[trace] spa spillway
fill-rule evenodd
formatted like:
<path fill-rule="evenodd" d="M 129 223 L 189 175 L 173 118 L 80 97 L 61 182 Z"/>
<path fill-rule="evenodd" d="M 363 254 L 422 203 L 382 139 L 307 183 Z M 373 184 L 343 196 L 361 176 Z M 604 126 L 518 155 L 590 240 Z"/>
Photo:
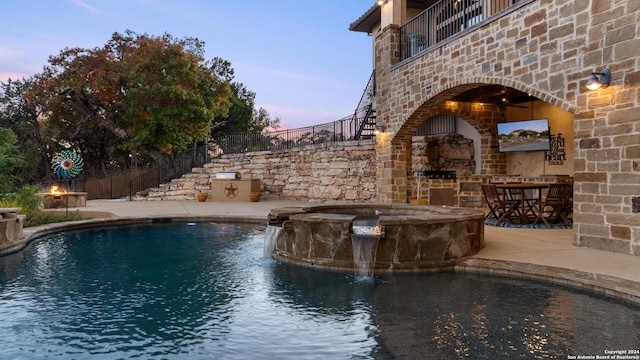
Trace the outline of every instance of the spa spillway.
<path fill-rule="evenodd" d="M 401 204 L 354 204 L 350 205 L 328 205 L 304 207 L 291 207 L 272 209 L 269 215 L 269 223 L 265 245 L 265 255 L 280 261 L 304 266 L 343 271 L 355 271 L 361 265 L 361 258 L 371 257 L 370 262 L 364 265 L 377 273 L 392 272 L 413 272 L 430 271 L 454 266 L 457 262 L 478 252 L 484 245 L 484 213 L 479 210 L 453 207 L 405 205 Z M 369 252 L 362 255 L 361 251 Z"/>

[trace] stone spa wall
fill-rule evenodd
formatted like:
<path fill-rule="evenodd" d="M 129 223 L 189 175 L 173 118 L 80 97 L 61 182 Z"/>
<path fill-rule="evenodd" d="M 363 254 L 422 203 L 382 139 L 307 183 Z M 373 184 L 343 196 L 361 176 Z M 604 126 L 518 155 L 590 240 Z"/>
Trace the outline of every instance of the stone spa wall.
<path fill-rule="evenodd" d="M 401 204 L 351 204 L 271 209 L 269 216 L 269 226 L 278 229 L 269 231 L 264 254 L 278 260 L 303 266 L 342 271 L 354 271 L 362 257 L 354 256 L 357 246 L 355 237 L 357 224 L 365 225 L 374 231 L 360 241 L 371 242 L 370 255 L 363 258 L 369 259 L 367 266 L 378 272 L 414 272 L 431 271 L 438 268 L 451 268 L 458 262 L 480 251 L 484 245 L 484 212 L 477 210 L 432 206 L 416 206 Z"/>

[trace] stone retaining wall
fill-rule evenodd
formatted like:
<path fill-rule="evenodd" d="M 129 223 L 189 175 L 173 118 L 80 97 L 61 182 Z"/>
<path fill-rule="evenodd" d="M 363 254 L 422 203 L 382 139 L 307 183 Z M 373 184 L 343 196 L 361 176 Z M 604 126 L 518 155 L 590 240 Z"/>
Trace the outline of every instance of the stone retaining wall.
<path fill-rule="evenodd" d="M 193 172 L 171 182 L 150 190 L 147 196 L 136 196 L 135 200 L 179 200 L 194 199 L 196 193 L 211 191 L 211 181 L 219 171 L 231 171 L 240 173 L 243 179 L 260 179 L 262 186 L 262 196 L 296 199 L 303 199 L 315 202 L 334 201 L 338 200 L 364 202 L 375 201 L 376 191 L 375 144 L 373 140 L 364 140 L 307 146 L 302 148 L 272 152 L 258 152 L 224 155 L 201 168 L 193 169 Z"/>
<path fill-rule="evenodd" d="M 336 201 L 376 202 L 376 177 L 374 140 L 366 140 L 307 146 L 302 148 L 275 152 L 267 151 L 225 155 L 200 168 L 195 168 L 192 173 L 150 190 L 147 196 L 137 196 L 135 200 L 181 200 L 194 199 L 197 192 L 211 192 L 211 181 L 219 171 L 239 172 L 243 179 L 261 179 L 262 196 L 308 200 L 313 202 Z M 469 168 L 473 168 L 473 152 L 472 141 L 456 134 L 444 136 L 426 137 L 414 137 L 416 153 L 413 159 L 416 168 L 426 170 L 438 167 L 448 170 L 456 170 L 460 176 L 469 176 Z M 429 186 L 423 189 L 422 198 L 430 197 L 428 188 L 439 182 L 430 180 Z M 450 183 L 443 187 L 451 187 Z"/>

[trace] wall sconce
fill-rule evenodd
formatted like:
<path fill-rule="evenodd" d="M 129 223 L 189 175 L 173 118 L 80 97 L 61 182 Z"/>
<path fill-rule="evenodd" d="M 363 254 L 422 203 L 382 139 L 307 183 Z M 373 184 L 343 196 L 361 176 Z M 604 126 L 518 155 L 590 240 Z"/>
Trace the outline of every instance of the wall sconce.
<path fill-rule="evenodd" d="M 605 68 L 602 72 L 596 73 L 592 73 L 588 80 L 586 85 L 587 89 L 592 90 L 597 90 L 601 88 L 606 88 L 609 86 L 611 79 L 611 75 L 610 70 Z"/>
<path fill-rule="evenodd" d="M 381 125 L 376 127 L 375 131 L 374 132 L 375 135 L 378 135 L 385 132 L 386 128 L 384 124 Z"/>
<path fill-rule="evenodd" d="M 389 0 L 379 0 L 375 3 L 379 6 L 381 6 L 389 2 L 387 1 Z"/>

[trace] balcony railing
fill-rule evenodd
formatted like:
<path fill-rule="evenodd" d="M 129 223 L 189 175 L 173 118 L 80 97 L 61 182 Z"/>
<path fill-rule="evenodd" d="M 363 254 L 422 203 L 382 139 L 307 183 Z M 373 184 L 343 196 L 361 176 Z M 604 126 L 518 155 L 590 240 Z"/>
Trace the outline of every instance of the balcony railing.
<path fill-rule="evenodd" d="M 534 0 L 441 0 L 410 20 L 400 28 L 400 61 L 416 56 L 445 42 L 472 31 L 486 23 Z"/>

